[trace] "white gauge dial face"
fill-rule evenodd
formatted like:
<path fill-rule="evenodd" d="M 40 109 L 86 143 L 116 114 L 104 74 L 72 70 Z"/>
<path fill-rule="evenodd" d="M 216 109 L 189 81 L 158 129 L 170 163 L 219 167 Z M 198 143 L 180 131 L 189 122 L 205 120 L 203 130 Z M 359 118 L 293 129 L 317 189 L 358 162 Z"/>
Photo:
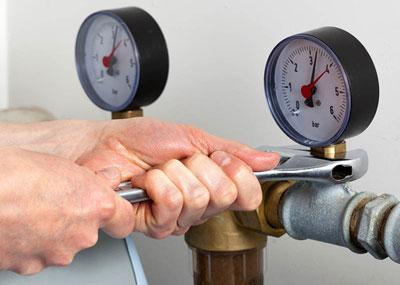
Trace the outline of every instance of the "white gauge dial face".
<path fill-rule="evenodd" d="M 273 78 L 275 87 L 274 91 L 278 107 L 289 125 L 299 134 L 308 140 L 319 142 L 326 142 L 333 138 L 343 127 L 347 122 L 347 115 L 349 112 L 349 95 L 348 85 L 342 68 L 335 58 L 325 49 L 320 45 L 308 39 L 296 38 L 288 42 L 288 44 L 282 49 L 276 62 Z"/>
<path fill-rule="evenodd" d="M 131 99 L 132 93 L 136 91 L 138 79 L 138 67 L 137 52 L 131 38 L 123 26 L 115 18 L 105 15 L 98 15 L 92 22 L 87 31 L 87 36 L 84 49 L 85 57 L 84 63 L 88 78 L 97 96 L 106 103 L 112 106 L 117 107 L 123 105 Z"/>

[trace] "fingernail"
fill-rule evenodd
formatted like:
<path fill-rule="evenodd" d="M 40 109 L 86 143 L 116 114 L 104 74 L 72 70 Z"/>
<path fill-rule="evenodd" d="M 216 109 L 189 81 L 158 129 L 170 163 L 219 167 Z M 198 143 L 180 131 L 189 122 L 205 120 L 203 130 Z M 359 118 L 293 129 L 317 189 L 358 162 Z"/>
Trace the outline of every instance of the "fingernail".
<path fill-rule="evenodd" d="M 280 160 L 280 154 L 278 153 L 272 153 L 271 151 L 270 156 L 271 154 L 271 159 L 275 164 L 275 166 L 273 167 L 275 167 L 279 164 Z"/>
<path fill-rule="evenodd" d="M 211 155 L 211 159 L 216 163 L 221 166 L 225 166 L 229 164 L 232 160 L 230 155 L 223 151 L 216 151 Z"/>

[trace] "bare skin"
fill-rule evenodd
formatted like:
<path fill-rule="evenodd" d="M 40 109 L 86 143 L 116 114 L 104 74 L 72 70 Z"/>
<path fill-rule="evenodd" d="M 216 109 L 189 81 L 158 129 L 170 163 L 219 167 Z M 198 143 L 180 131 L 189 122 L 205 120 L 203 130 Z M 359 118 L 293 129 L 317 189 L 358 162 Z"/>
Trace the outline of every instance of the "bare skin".
<path fill-rule="evenodd" d="M 13 148 L 2 148 L 0 152 L 1 157 L 0 164 L 1 169 L 0 204 L 0 269 L 10 270 L 24 275 L 37 273 L 47 266 L 66 266 L 72 261 L 74 256 L 78 251 L 95 245 L 98 237 L 98 230 L 102 229 L 114 237 L 121 238 L 127 235 L 134 230 L 134 213 L 130 204 L 117 196 L 113 190 L 113 186 L 120 181 L 119 170 L 110 168 L 97 174 L 68 160 L 54 156 Z"/>
<path fill-rule="evenodd" d="M 83 236 L 90 235 L 88 244 L 72 244 L 64 262 L 45 262 L 52 259 L 50 253 L 30 271 L 20 269 L 27 267 L 22 259 L 18 259 L 11 265 L 3 265 L 0 261 L 0 269 L 9 269 L 25 274 L 35 273 L 49 265 L 68 265 L 76 252 L 95 243 L 98 228 L 115 237 L 123 237 L 136 230 L 156 239 L 183 234 L 193 225 L 202 223 L 210 217 L 227 209 L 238 210 L 254 210 L 260 203 L 262 198 L 260 186 L 252 172 L 272 169 L 278 162 L 279 158 L 277 154 L 260 152 L 238 143 L 215 137 L 193 127 L 145 119 L 130 119 L 126 120 L 103 122 L 64 121 L 28 125 L 0 125 L 0 147 L 12 145 L 25 149 L 25 153 L 14 153 L 15 157 L 25 156 L 34 160 L 35 167 L 43 171 L 36 176 L 48 178 L 37 181 L 30 174 L 30 168 L 23 168 L 21 161 L 15 162 L 15 168 L 22 167 L 17 175 L 4 177 L 10 183 L 16 183 L 11 177 L 15 179 L 25 172 L 28 177 L 24 183 L 26 189 L 44 189 L 49 199 L 47 204 L 36 205 L 34 210 L 25 206 L 39 194 L 32 190 L 26 190 L 24 199 L 15 206 L 23 216 L 29 213 L 30 229 L 43 229 L 40 235 L 30 235 L 32 243 L 39 244 L 35 248 L 40 252 L 42 242 L 55 234 L 46 234 L 46 230 L 60 228 L 58 242 L 53 244 L 52 251 L 43 249 L 43 252 L 56 252 L 70 241 L 67 224 L 62 224 L 60 220 L 68 221 L 68 225 L 77 225 L 74 234 Z M 122 200 L 110 190 L 121 182 L 131 180 L 134 185 L 145 189 L 153 202 L 132 205 Z M 16 223 L 12 226 L 8 224 L 7 232 L 20 233 L 28 225 L 17 217 L 11 217 Z M 102 209 L 102 197 L 99 193 L 96 200 L 89 196 L 100 191 L 110 193 L 113 198 L 105 199 L 112 210 Z M 7 194 L 7 190 L 0 191 L 0 205 L 6 205 L 16 187 Z M 92 218 L 85 219 L 66 208 L 76 206 Z M 32 252 L 17 249 L 13 254 L 25 256 L 26 261 L 32 259 Z M 95 234 L 80 228 L 83 219 L 93 222 L 89 227 Z M 0 206 L 0 241 L 5 234 L 1 230 L 2 212 Z M 62 193 L 69 193 L 69 200 L 60 201 Z M 4 260 L 4 254 L 0 243 L 0 260 Z M 108 168 L 108 178 L 100 171 Z M 26 243 L 23 235 L 15 234 L 20 236 L 21 243 Z"/>

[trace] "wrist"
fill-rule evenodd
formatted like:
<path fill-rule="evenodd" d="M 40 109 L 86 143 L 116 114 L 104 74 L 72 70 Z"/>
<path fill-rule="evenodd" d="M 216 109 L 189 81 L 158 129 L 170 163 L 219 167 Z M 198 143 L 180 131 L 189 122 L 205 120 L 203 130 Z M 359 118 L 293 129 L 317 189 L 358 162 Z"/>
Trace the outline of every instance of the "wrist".
<path fill-rule="evenodd" d="M 101 136 L 107 122 L 81 121 L 70 121 L 54 121 L 26 124 L 0 124 L 0 147 L 18 147 L 22 149 L 45 153 L 55 155 L 69 159 L 74 160 L 83 153 L 93 148 Z"/>

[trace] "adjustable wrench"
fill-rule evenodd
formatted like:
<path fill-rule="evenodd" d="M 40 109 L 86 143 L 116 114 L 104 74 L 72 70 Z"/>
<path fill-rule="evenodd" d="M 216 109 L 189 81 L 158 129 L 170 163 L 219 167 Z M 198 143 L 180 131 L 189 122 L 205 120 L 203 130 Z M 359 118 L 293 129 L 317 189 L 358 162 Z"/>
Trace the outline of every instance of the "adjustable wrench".
<path fill-rule="evenodd" d="M 313 181 L 325 183 L 340 184 L 356 180 L 362 177 L 368 171 L 368 157 L 366 152 L 360 149 L 356 150 L 348 151 L 343 159 L 337 160 L 331 160 L 313 157 L 308 149 L 299 147 L 260 147 L 259 149 L 263 151 L 276 152 L 282 156 L 279 164 L 275 169 L 261 172 L 253 172 L 261 183 L 268 181 L 283 181 L 287 180 L 306 181 Z M 121 197 L 133 203 L 136 203 L 150 200 L 145 191 L 145 190 L 132 187 L 130 182 L 123 182 L 116 190 Z"/>

